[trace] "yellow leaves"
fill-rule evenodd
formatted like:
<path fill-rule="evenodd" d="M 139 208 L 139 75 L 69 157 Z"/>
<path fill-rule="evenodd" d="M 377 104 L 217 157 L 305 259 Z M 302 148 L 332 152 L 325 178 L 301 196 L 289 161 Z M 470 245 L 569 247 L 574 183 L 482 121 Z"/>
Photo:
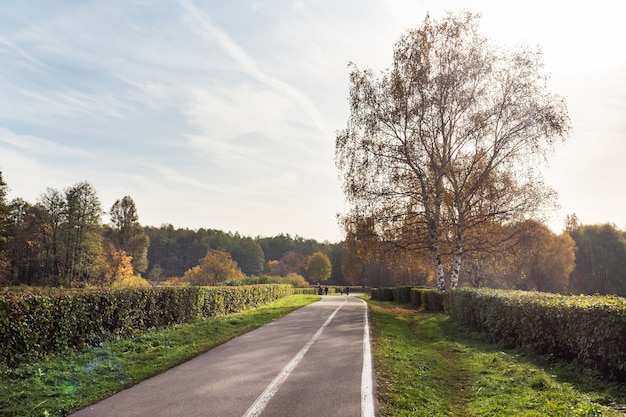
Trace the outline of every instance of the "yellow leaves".
<path fill-rule="evenodd" d="M 115 273 L 111 287 L 115 289 L 126 288 L 145 288 L 150 287 L 150 283 L 139 275 L 134 273 L 132 262 L 132 257 L 126 254 L 126 252 L 122 250 L 123 251 L 116 251 L 111 254 L 112 262 Z"/>
<path fill-rule="evenodd" d="M 113 289 L 132 288 L 147 288 L 151 286 L 150 283 L 139 275 L 133 275 L 129 276 L 117 278 L 113 281 L 112 286 Z"/>
<path fill-rule="evenodd" d="M 132 264 L 132 257 L 127 255 L 124 251 L 118 251 L 113 254 L 113 260 L 116 266 L 115 279 L 126 278 L 134 275 Z"/>

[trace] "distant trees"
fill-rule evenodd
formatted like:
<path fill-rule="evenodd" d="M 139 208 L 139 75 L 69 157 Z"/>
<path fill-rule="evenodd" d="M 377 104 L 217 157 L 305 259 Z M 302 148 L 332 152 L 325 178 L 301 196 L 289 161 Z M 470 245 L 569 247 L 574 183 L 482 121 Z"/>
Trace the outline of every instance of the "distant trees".
<path fill-rule="evenodd" d="M 330 278 L 332 270 L 332 266 L 330 260 L 327 255 L 320 252 L 315 252 L 309 257 L 306 268 L 310 283 L 320 283 L 324 282 Z"/>
<path fill-rule="evenodd" d="M 131 257 L 131 263 L 134 271 L 140 273 L 146 272 L 148 265 L 147 255 L 149 244 L 149 239 L 139 222 L 139 218 L 135 203 L 130 196 L 125 196 L 120 200 L 116 200 L 109 212 L 110 218 L 110 225 L 104 227 L 104 235 L 107 241 L 112 245 L 112 249 L 117 252 L 124 252 L 127 256 Z"/>
<path fill-rule="evenodd" d="M 404 250 L 391 243 L 383 241 L 375 232 L 373 219 L 361 219 L 354 223 L 350 224 L 347 232 L 342 267 L 344 276 L 347 282 L 353 285 L 365 285 L 374 287 L 389 286 L 419 286 L 434 285 L 434 280 L 429 267 L 430 259 L 427 253 L 418 251 Z"/>
<path fill-rule="evenodd" d="M 570 282 L 570 291 L 587 294 L 615 294 L 621 296 L 626 296 L 626 233 L 618 230 L 613 224 L 589 225 L 581 225 L 575 220 L 568 225 L 568 230 L 576 244 L 576 266 L 572 274 Z"/>
<path fill-rule="evenodd" d="M 408 31 L 396 44 L 391 68 L 376 77 L 370 70 L 362 71 L 353 66 L 350 78 L 350 115 L 346 128 L 338 134 L 336 142 L 336 163 L 344 182 L 344 192 L 351 207 L 344 220 L 347 229 L 363 221 L 372 221 L 374 234 L 389 247 L 394 246 L 402 250 L 429 253 L 438 288 L 457 287 L 464 255 L 478 251 L 493 251 L 505 245 L 494 240 L 492 231 L 531 217 L 553 201 L 553 192 L 545 186 L 535 169 L 557 138 L 565 138 L 570 128 L 564 100 L 545 91 L 547 76 L 543 74 L 539 53 L 525 49 L 507 51 L 492 44 L 478 33 L 478 16 L 468 13 L 449 16 L 439 21 L 425 20 L 420 28 Z M 444 276 L 447 269 L 449 276 L 447 284 Z"/>
<path fill-rule="evenodd" d="M 32 206 L 19 199 L 12 202 L 13 238 L 11 247 L 12 277 L 17 283 L 71 286 L 88 283 L 101 283 L 107 267 L 103 254 L 102 243 L 101 205 L 95 189 L 86 182 L 80 182 L 62 191 L 49 188 L 40 197 L 37 203 Z"/>
<path fill-rule="evenodd" d="M 135 282 L 141 276 L 134 274 L 147 268 L 146 254 L 148 242 L 140 224 L 133 200 L 128 196 L 115 202 L 111 210 L 111 225 L 103 226 L 102 221 L 103 212 L 97 190 L 85 180 L 61 190 L 47 188 L 33 205 L 19 197 L 6 204 L 6 190 L 0 174 L 0 283 L 14 284 L 64 286 L 109 285 L 117 278 L 128 275 L 128 267 Z"/>
<path fill-rule="evenodd" d="M 151 281 L 164 281 L 169 278 L 180 277 L 195 285 L 279 282 L 289 282 L 297 286 L 320 282 L 342 285 L 394 286 L 401 285 L 421 286 L 437 284 L 430 254 L 410 245 L 404 247 L 383 235 L 376 217 L 358 216 L 344 218 L 347 232 L 345 243 L 334 244 L 285 235 L 252 238 L 212 229 L 176 229 L 171 225 L 141 227 L 134 202 L 129 195 L 117 200 L 109 211 L 110 223 L 102 225 L 100 200 L 95 189 L 88 182 L 81 182 L 62 190 L 49 188 L 32 204 L 20 198 L 7 202 L 8 188 L 0 173 L 0 285 L 23 284 L 27 285 L 76 286 L 101 285 L 123 287 L 149 285 L 138 273 L 146 261 L 141 259 L 147 248 L 147 276 Z M 482 226 L 490 233 L 473 242 L 473 249 L 466 252 L 464 267 L 466 272 L 460 279 L 460 285 L 559 292 L 615 294 L 626 297 L 626 233 L 611 224 L 581 225 L 574 214 L 568 217 L 565 232 L 556 235 L 539 221 L 492 222 Z M 422 239 L 428 236 L 424 229 L 405 226 L 401 231 L 405 238 Z M 444 269 L 454 268 L 451 257 Z M 446 238 L 442 247 L 454 248 Z"/>
<path fill-rule="evenodd" d="M 467 254 L 464 265 L 465 273 L 460 281 L 460 285 L 479 287 L 533 290 L 552 292 L 567 292 L 571 273 L 575 265 L 575 243 L 567 232 L 557 235 L 540 222 L 530 220 L 492 229 L 494 242 L 504 242 L 502 247 L 497 250 L 472 251 Z M 384 286 L 435 286 L 436 282 L 427 253 L 416 251 L 403 251 L 376 235 L 373 221 L 363 221 L 358 224 L 354 224 L 346 238 L 343 267 L 345 279 L 353 285 Z"/>
<path fill-rule="evenodd" d="M 571 274 L 575 266 L 575 242 L 567 232 L 557 235 L 552 232 L 544 225 L 537 222 L 529 221 L 519 226 L 529 229 L 522 236 L 521 243 L 514 248 L 513 268 L 516 276 L 515 287 L 520 289 L 562 293 L 567 291 Z"/>
<path fill-rule="evenodd" d="M 306 269 L 308 261 L 308 256 L 303 253 L 299 252 L 293 251 L 289 251 L 282 256 L 278 262 L 278 275 L 285 276 L 294 273 L 299 275 L 306 276 Z"/>
<path fill-rule="evenodd" d="M 12 234 L 11 230 L 12 226 L 10 217 L 11 209 L 7 199 L 9 189 L 3 178 L 1 170 L 0 173 L 0 285 L 9 281 L 10 275 L 10 257 L 8 251 Z"/>
<path fill-rule="evenodd" d="M 102 210 L 100 201 L 95 189 L 88 182 L 81 182 L 65 190 L 65 199 L 62 210 L 61 237 L 60 246 L 63 250 L 61 262 L 60 277 L 62 285 L 75 285 L 82 282 L 87 282 L 94 277 L 101 277 L 103 265 L 102 238 Z"/>
<path fill-rule="evenodd" d="M 245 275 L 259 275 L 263 273 L 265 266 L 265 255 L 259 243 L 248 237 L 237 237 L 227 246 L 229 252 L 237 263 Z"/>
<path fill-rule="evenodd" d="M 205 286 L 224 284 L 227 280 L 240 278 L 244 275 L 236 263 L 228 252 L 216 250 L 209 250 L 205 256 L 201 260 L 200 264 L 193 267 L 186 271 L 182 278 L 183 282 L 188 282 L 192 285 Z"/>
<path fill-rule="evenodd" d="M 164 225 L 159 228 L 145 227 L 144 229 L 150 240 L 148 255 L 149 267 L 148 276 L 156 276 L 161 280 L 171 277 L 180 277 L 189 269 L 198 264 L 198 260 L 209 250 L 221 250 L 229 253 L 246 275 L 258 275 L 267 274 L 285 277 L 292 273 L 307 277 L 306 267 L 309 257 L 315 252 L 320 252 L 329 257 L 333 266 L 330 280 L 334 283 L 344 284 L 341 266 L 344 249 L 343 244 L 321 243 L 311 239 L 305 239 L 298 236 L 293 237 L 283 234 L 273 237 L 243 237 L 236 233 L 227 233 L 218 230 L 201 228 L 197 230 L 176 229 L 171 225 Z"/>

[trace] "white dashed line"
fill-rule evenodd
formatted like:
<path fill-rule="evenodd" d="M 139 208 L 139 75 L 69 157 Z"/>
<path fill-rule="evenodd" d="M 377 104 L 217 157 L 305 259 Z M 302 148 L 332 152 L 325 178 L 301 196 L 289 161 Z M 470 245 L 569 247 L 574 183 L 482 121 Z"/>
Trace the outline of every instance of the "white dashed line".
<path fill-rule="evenodd" d="M 274 379 L 250 407 L 244 415 L 243 417 L 258 417 L 266 407 L 268 403 L 305 355 L 312 345 L 320 336 L 324 330 L 330 323 L 341 308 L 346 304 L 347 300 L 343 300 L 345 301 L 335 310 L 307 343 L 291 360 Z"/>

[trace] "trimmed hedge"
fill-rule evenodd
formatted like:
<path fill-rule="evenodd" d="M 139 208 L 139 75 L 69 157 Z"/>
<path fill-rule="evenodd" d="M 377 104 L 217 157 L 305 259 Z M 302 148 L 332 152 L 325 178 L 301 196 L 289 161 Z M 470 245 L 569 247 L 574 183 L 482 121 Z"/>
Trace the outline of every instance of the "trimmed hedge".
<path fill-rule="evenodd" d="M 487 334 L 493 343 L 509 348 L 519 348 L 540 355 L 551 355 L 567 360 L 575 361 L 585 367 L 596 370 L 605 375 L 626 381 L 626 298 L 611 296 L 565 296 L 547 293 L 460 288 L 445 292 L 429 288 L 410 288 L 410 304 L 416 308 L 422 308 L 426 311 L 444 311 L 465 328 Z M 383 288 L 372 290 L 372 299 L 399 302 L 405 289 L 401 287 L 397 289 Z"/>
<path fill-rule="evenodd" d="M 373 288 L 371 292 L 371 298 L 374 299 L 384 301 L 394 301 L 393 290 L 392 288 Z"/>
<path fill-rule="evenodd" d="M 396 288 L 392 288 L 393 297 L 393 301 L 403 304 L 407 304 L 411 302 L 411 291 L 412 287 L 394 287 Z"/>
<path fill-rule="evenodd" d="M 292 293 L 292 286 L 283 284 L 234 287 L 191 287 L 177 288 L 165 287 L 129 290 L 73 291 L 59 291 L 42 294 L 30 294 L 14 293 L 0 294 L 0 361 L 10 365 L 32 358 L 69 349 L 80 349 L 112 338 L 126 336 L 149 329 L 194 321 L 241 311 L 274 301 Z"/>
<path fill-rule="evenodd" d="M 626 376 L 626 298 L 603 296 L 565 296 L 545 293 L 462 288 L 453 291 L 451 301 L 451 315 L 453 319 L 467 328 L 488 334 L 493 342 L 511 348 L 521 348 L 540 355 L 549 354 L 567 360 L 574 360 L 586 367 L 597 370 L 606 375 L 625 380 Z"/>
<path fill-rule="evenodd" d="M 372 289 L 372 299 L 383 301 L 388 301 L 397 302 L 403 304 L 410 304 L 415 308 L 419 308 L 423 306 L 425 311 L 444 311 L 444 306 L 447 304 L 448 294 L 433 288 L 396 287 L 394 288 L 378 288 Z"/>

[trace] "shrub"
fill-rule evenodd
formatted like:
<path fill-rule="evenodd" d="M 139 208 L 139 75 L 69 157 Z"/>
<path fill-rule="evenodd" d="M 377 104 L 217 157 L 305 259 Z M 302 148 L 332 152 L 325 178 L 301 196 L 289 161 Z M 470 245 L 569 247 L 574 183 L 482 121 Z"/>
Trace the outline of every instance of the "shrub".
<path fill-rule="evenodd" d="M 12 364 L 31 358 L 70 349 L 80 349 L 90 344 L 98 343 L 103 340 L 129 335 L 152 328 L 179 324 L 240 311 L 273 301 L 292 293 L 291 285 L 258 285 L 238 287 L 166 287 L 139 289 L 84 291 L 63 291 L 40 293 L 7 293 L 0 295 L 0 361 Z"/>
<path fill-rule="evenodd" d="M 410 292 L 410 302 L 413 307 L 417 309 L 419 309 L 422 305 L 422 293 L 423 289 L 419 288 L 412 288 Z"/>
<path fill-rule="evenodd" d="M 491 337 L 492 341 L 507 347 L 524 349 L 539 354 L 549 354 L 568 360 L 575 360 L 586 367 L 598 370 L 606 375 L 626 380 L 626 299 L 618 297 L 596 296 L 566 296 L 536 292 L 481 290 L 463 288 L 454 290 L 451 298 L 450 311 L 453 318 L 467 328 L 485 333 Z"/>
<path fill-rule="evenodd" d="M 396 288 L 392 288 L 393 297 L 393 301 L 403 304 L 407 304 L 411 302 L 411 287 L 394 287 Z"/>
<path fill-rule="evenodd" d="M 444 312 L 444 292 L 440 291 L 437 289 L 427 288 L 429 289 L 421 289 L 422 303 L 425 311 L 440 312 Z"/>
<path fill-rule="evenodd" d="M 119 277 L 115 279 L 111 285 L 112 289 L 133 288 L 148 288 L 151 286 L 150 283 L 139 275 L 131 275 L 129 276 Z"/>

